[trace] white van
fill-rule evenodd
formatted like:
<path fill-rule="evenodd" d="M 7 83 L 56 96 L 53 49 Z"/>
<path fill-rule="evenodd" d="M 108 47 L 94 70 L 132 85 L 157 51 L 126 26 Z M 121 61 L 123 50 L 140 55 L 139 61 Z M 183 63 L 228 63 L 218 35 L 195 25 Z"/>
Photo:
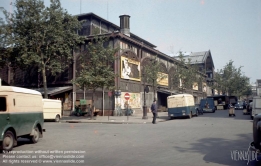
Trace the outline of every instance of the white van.
<path fill-rule="evenodd" d="M 176 95 L 172 95 L 167 97 L 168 115 L 170 120 L 173 117 L 187 116 L 188 118 L 192 118 L 193 115 L 198 115 L 198 113 L 195 108 L 194 98 L 192 95 L 188 94 L 180 94 Z"/>
<path fill-rule="evenodd" d="M 54 120 L 55 122 L 59 122 L 62 117 L 62 105 L 60 100 L 48 99 L 42 99 L 43 103 L 43 110 L 44 120 Z"/>
<path fill-rule="evenodd" d="M 260 113 L 261 113 L 261 97 L 259 96 L 255 96 L 253 97 L 252 106 L 252 114 L 251 118 L 253 119 L 253 117 Z"/>
<path fill-rule="evenodd" d="M 24 88 L 9 86 L 0 86 L 0 150 L 12 151 L 13 147 L 17 145 L 17 141 L 19 137 L 28 138 L 34 143 L 38 142 L 39 138 L 43 137 L 43 130 L 44 132 L 43 126 L 44 122 L 43 117 L 43 109 L 42 96 L 40 92 Z"/>

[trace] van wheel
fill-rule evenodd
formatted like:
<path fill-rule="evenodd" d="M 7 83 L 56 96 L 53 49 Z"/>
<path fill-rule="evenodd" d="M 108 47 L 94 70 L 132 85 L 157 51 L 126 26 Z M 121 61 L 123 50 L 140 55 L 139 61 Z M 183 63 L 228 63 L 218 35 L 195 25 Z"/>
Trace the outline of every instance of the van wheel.
<path fill-rule="evenodd" d="M 55 122 L 59 122 L 60 120 L 60 116 L 58 115 L 56 115 L 55 120 Z"/>
<path fill-rule="evenodd" d="M 15 141 L 13 132 L 9 131 L 6 131 L 4 135 L 4 137 L 2 143 L 2 149 L 6 151 L 11 151 L 13 149 L 14 143 Z"/>
<path fill-rule="evenodd" d="M 37 143 L 39 139 L 40 135 L 40 133 L 38 128 L 37 125 L 34 129 L 34 134 L 35 135 L 31 136 L 31 142 L 33 143 Z"/>

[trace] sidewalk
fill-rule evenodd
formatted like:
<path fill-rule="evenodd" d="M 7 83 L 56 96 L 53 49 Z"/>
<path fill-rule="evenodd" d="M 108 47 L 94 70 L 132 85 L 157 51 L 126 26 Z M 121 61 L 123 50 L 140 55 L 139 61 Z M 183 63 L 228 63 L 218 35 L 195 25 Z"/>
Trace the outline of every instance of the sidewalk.
<path fill-rule="evenodd" d="M 65 116 L 62 118 L 60 120 L 61 123 L 96 123 L 115 124 L 152 124 L 152 117 L 153 117 L 152 113 L 147 113 L 148 119 L 142 119 L 143 115 L 144 114 L 135 114 L 131 116 L 108 116 L 98 116 L 97 115 L 96 120 L 89 120 L 89 117 L 79 116 L 81 117 L 73 116 Z M 166 112 L 158 112 L 158 117 L 156 120 L 157 123 L 164 122 L 168 120 L 168 113 Z"/>

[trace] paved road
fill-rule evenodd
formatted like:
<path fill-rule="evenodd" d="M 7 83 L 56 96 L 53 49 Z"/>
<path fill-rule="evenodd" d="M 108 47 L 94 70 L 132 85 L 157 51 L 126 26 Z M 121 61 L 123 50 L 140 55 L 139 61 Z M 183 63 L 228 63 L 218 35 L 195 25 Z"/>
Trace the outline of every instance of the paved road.
<path fill-rule="evenodd" d="M 24 157 L 23 161 L 26 156 L 22 156 L 22 152 L 27 150 L 30 160 L 46 161 L 53 162 L 53 164 L 40 164 L 50 166 L 52 165 L 61 166 L 65 164 L 54 164 L 55 160 L 61 160 L 64 162 L 85 162 L 82 164 L 69 164 L 72 165 L 103 166 L 171 166 L 175 165 L 180 166 L 218 166 L 222 165 L 235 166 L 256 165 L 261 164 L 254 160 L 249 162 L 239 158 L 234 152 L 247 152 L 248 145 L 252 140 L 252 121 L 248 115 L 243 115 L 241 110 L 236 110 L 236 117 L 228 117 L 228 112 L 224 110 L 220 110 L 215 113 L 207 113 L 191 119 L 175 119 L 154 125 L 149 123 L 145 124 L 125 124 L 71 123 L 55 123 L 49 122 L 44 124 L 47 131 L 42 139 L 36 144 L 31 144 L 25 139 L 20 139 L 19 146 L 14 148 L 14 152 L 17 152 L 16 159 L 21 163 L 22 160 L 17 157 Z M 3 157 L 8 155 L 3 153 L 0 159 L 1 165 L 12 165 L 2 163 Z M 44 158 L 49 156 L 53 149 L 55 155 L 50 159 Z M 41 154 L 31 154 L 31 152 L 40 152 L 41 149 Z M 23 164 L 26 165 L 37 165 L 35 164 Z M 36 160 L 31 158 L 36 156 Z M 8 158 L 7 162 L 12 161 Z M 261 160 L 259 156 L 257 160 Z M 14 163 L 13 165 L 19 165 Z"/>

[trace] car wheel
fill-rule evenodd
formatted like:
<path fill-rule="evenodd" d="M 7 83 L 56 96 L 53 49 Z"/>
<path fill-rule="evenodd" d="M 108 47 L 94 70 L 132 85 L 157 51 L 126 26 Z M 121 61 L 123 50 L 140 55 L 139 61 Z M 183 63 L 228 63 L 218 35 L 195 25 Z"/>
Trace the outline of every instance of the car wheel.
<path fill-rule="evenodd" d="M 12 131 L 6 131 L 3 138 L 2 145 L 2 149 L 6 151 L 11 151 L 13 148 L 15 140 L 14 135 Z"/>
<path fill-rule="evenodd" d="M 34 129 L 34 134 L 35 135 L 31 136 L 31 142 L 33 143 L 37 143 L 40 137 L 40 133 L 38 128 L 37 125 Z"/>
<path fill-rule="evenodd" d="M 55 120 L 55 122 L 59 122 L 60 120 L 60 116 L 58 115 L 56 115 Z"/>

